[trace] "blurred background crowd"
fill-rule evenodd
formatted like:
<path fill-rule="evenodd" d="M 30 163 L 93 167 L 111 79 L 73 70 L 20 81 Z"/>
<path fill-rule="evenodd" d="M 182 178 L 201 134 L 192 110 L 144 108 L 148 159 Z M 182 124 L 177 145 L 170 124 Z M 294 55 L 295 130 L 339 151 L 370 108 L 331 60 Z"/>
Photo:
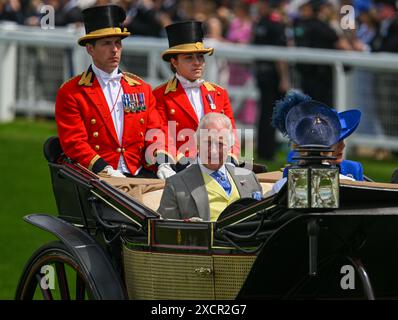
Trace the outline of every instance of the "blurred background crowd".
<path fill-rule="evenodd" d="M 125 40 L 122 70 L 132 72 L 145 79 L 154 87 L 171 75 L 168 67 L 160 58 L 160 53 L 167 45 L 164 27 L 172 22 L 191 19 L 203 21 L 206 35 L 205 45 L 216 47 L 214 56 L 206 58 L 207 70 L 216 73 L 216 77 L 205 76 L 207 80 L 216 82 L 228 90 L 239 126 L 257 129 L 257 136 L 253 139 L 258 148 L 254 156 L 256 162 L 266 164 L 270 171 L 278 170 L 286 165 L 286 156 L 289 149 L 280 136 L 274 135 L 270 122 L 273 103 L 290 87 L 300 88 L 306 93 L 342 111 L 344 107 L 362 110 L 361 124 L 347 142 L 352 145 L 370 149 L 367 155 L 347 146 L 349 159 L 359 161 L 364 165 L 366 175 L 379 182 L 388 182 L 397 165 L 397 157 L 392 153 L 398 151 L 398 65 L 390 66 L 396 57 L 372 52 L 398 52 L 398 23 L 396 3 L 392 0 L 292 0 L 253 0 L 247 1 L 225 0 L 114 0 L 127 11 L 126 26 L 134 36 Z M 42 154 L 43 142 L 57 134 L 54 118 L 54 107 L 57 90 L 63 82 L 87 68 L 89 62 L 84 59 L 87 54 L 76 43 L 78 36 L 73 27 L 82 27 L 82 10 L 89 6 L 107 4 L 109 0 L 0 0 L 0 162 L 1 182 L 0 223 L 3 227 L 0 236 L 0 299 L 13 299 L 16 286 L 24 265 L 37 247 L 54 239 L 24 222 L 21 217 L 33 212 L 56 213 L 57 209 L 52 193 L 51 182 L 47 164 Z M 55 9 L 55 30 L 43 30 L 39 28 L 47 4 Z M 266 61 L 264 47 L 257 49 L 256 45 L 277 46 L 272 57 Z M 338 87 L 332 79 L 338 65 L 344 81 Z M 313 55 L 318 61 L 296 59 L 304 51 Z M 294 57 L 288 62 L 279 60 L 279 52 L 286 52 Z M 358 64 L 344 64 L 334 57 L 339 55 L 347 61 L 358 60 Z M 2 123 L 2 112 L 18 116 Z M 345 23 L 347 18 L 355 23 L 354 29 L 344 29 Z M 353 6 L 354 12 L 339 12 L 346 5 Z M 331 51 L 320 53 L 313 48 L 336 49 Z M 327 63 L 317 65 L 321 58 Z"/>
<path fill-rule="evenodd" d="M 398 27 L 397 4 L 394 0 L 248 0 L 240 1 L 228 0 L 99 0 L 0 0 L 0 20 L 11 21 L 18 24 L 32 26 L 40 26 L 40 20 L 44 13 L 42 9 L 44 5 L 51 5 L 55 11 L 55 26 L 82 25 L 81 11 L 87 7 L 112 3 L 122 6 L 127 12 L 125 25 L 134 36 L 166 37 L 164 27 L 173 22 L 188 20 L 192 19 L 202 21 L 208 46 L 223 43 L 232 43 L 345 50 L 371 52 L 398 52 Z M 292 78 L 299 77 L 300 88 L 315 99 L 333 107 L 333 69 L 331 65 L 295 64 L 294 73 L 288 64 L 282 61 L 256 61 L 251 65 L 228 61 L 220 70 L 220 74 L 227 73 L 223 85 L 244 86 L 250 80 L 257 84 L 259 95 L 258 101 L 248 98 L 236 116 L 241 123 L 252 125 L 257 124 L 258 132 L 258 156 L 265 160 L 272 160 L 277 147 L 274 130 L 270 125 L 273 103 L 282 96 L 292 85 L 298 83 Z M 371 134 L 386 131 L 391 136 L 398 136 L 398 126 L 383 126 L 383 108 L 388 109 L 388 125 L 395 116 L 398 124 L 398 110 L 392 113 L 390 103 L 398 98 L 395 86 L 398 82 L 397 73 L 372 74 L 359 71 L 355 75 L 357 84 L 375 92 L 376 100 L 380 102 L 380 124 L 376 119 L 371 126 L 362 126 Z M 358 103 L 366 109 L 368 102 L 364 99 Z M 340 11 L 347 5 L 352 6 L 346 11 Z M 377 94 L 383 94 L 382 100 L 377 98 Z"/>
<path fill-rule="evenodd" d="M 112 3 L 119 5 L 127 11 L 126 26 L 134 35 L 157 37 L 165 37 L 164 27 L 173 22 L 193 19 L 204 22 L 207 37 L 223 42 L 250 43 L 256 43 L 267 44 L 273 40 L 275 45 L 303 46 L 347 50 L 365 50 L 398 52 L 398 33 L 397 2 L 392 0 L 256 0 L 137 0 L 0 0 L 0 21 L 12 21 L 19 24 L 31 26 L 40 26 L 40 19 L 44 14 L 41 7 L 49 5 L 55 9 L 55 26 L 63 26 L 82 22 L 81 11 L 87 7 Z M 269 24 L 280 24 L 284 31 L 286 42 L 282 39 L 259 39 L 266 26 L 265 18 Z M 341 12 L 341 8 L 347 5 L 353 6 L 356 23 L 354 29 L 345 29 L 341 24 L 341 18 L 348 12 Z M 309 34 L 304 34 L 302 30 L 308 20 L 312 20 L 310 26 L 317 29 L 318 37 L 309 40 Z"/>

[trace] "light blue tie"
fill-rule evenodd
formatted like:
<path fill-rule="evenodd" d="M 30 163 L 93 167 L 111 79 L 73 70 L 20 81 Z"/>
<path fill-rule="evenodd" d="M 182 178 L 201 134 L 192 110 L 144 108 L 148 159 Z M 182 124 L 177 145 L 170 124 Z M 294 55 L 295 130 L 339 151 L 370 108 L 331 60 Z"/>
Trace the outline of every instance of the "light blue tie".
<path fill-rule="evenodd" d="M 228 196 L 230 195 L 232 188 L 227 176 L 220 171 L 214 171 L 214 172 L 210 174 L 223 188 Z"/>

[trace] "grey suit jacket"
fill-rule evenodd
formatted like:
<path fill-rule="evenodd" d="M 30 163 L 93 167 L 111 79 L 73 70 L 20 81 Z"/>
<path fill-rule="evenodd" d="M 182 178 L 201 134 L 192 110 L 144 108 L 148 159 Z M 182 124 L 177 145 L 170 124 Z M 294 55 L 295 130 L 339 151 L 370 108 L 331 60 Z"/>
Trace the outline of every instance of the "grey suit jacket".
<path fill-rule="evenodd" d="M 167 179 L 158 211 L 165 219 L 185 219 L 193 217 L 199 217 L 206 221 L 210 221 L 210 209 L 208 196 L 201 170 L 198 164 L 192 164 L 192 165 Z M 252 193 L 256 191 L 262 192 L 261 186 L 258 181 L 254 173 L 244 168 L 238 168 L 227 164 L 226 167 L 235 183 L 241 198 L 252 197 Z"/>

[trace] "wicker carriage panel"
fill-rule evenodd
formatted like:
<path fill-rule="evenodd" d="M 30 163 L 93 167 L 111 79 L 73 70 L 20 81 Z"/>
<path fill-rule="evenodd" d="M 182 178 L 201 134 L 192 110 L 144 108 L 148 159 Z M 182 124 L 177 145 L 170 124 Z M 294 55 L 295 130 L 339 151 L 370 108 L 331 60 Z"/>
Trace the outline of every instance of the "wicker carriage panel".
<path fill-rule="evenodd" d="M 212 257 L 208 256 L 173 254 L 157 254 L 152 254 L 152 272 L 154 283 L 154 294 L 156 299 L 214 299 L 214 287 Z M 206 270 L 210 271 L 210 274 L 206 273 Z"/>
<path fill-rule="evenodd" d="M 139 251 L 134 251 L 125 247 L 123 248 L 124 262 L 124 266 L 125 278 L 128 295 L 130 299 L 153 299 L 154 297 L 153 288 L 151 264 L 151 253 Z"/>
<path fill-rule="evenodd" d="M 132 250 L 124 247 L 124 261 L 126 284 L 130 299 L 214 299 L 213 265 L 211 256 L 201 255 L 168 254 L 145 252 Z"/>
<path fill-rule="evenodd" d="M 257 256 L 220 256 L 216 255 L 218 256 L 213 256 L 214 261 L 215 291 L 216 299 L 234 299 L 239 292 Z"/>

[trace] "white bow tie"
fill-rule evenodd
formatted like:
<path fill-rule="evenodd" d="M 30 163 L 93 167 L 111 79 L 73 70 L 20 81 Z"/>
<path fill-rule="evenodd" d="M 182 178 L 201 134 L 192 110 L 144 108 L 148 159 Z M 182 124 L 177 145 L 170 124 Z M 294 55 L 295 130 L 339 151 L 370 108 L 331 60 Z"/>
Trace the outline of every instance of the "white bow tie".
<path fill-rule="evenodd" d="M 186 81 L 182 80 L 180 80 L 180 82 L 183 88 L 186 89 L 194 88 L 198 88 L 204 83 L 204 79 L 198 79 L 192 82 L 187 80 Z"/>
<path fill-rule="evenodd" d="M 120 80 L 122 77 L 122 73 L 120 73 L 113 75 L 111 75 L 107 76 L 109 75 L 102 76 L 102 80 L 104 81 L 105 85 L 109 85 L 107 84 L 114 81 L 120 81 Z"/>

